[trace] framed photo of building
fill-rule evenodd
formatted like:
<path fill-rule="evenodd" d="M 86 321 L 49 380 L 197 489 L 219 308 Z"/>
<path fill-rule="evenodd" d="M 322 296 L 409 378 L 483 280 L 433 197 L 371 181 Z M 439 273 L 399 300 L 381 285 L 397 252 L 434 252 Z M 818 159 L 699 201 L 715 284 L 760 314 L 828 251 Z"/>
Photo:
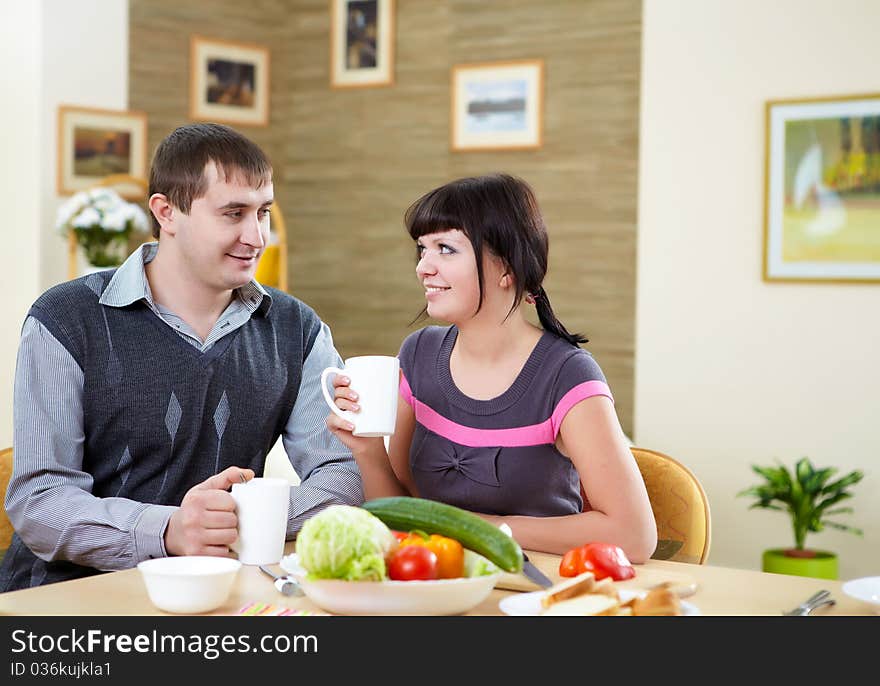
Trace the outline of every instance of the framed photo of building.
<path fill-rule="evenodd" d="M 212 121 L 236 125 L 267 126 L 269 121 L 270 55 L 268 48 L 262 46 L 208 38 L 195 35 L 191 37 L 190 118 L 199 121 Z"/>
<path fill-rule="evenodd" d="M 777 100 L 766 103 L 765 213 L 764 221 L 764 280 L 771 281 L 850 282 L 880 282 L 880 94 L 793 100 Z"/>
<path fill-rule="evenodd" d="M 110 110 L 61 105 L 58 112 L 57 171 L 57 190 L 60 195 L 67 195 L 91 188 L 107 176 L 120 174 L 141 178 L 146 177 L 147 161 L 146 132 L 146 114 L 138 111 Z"/>
<path fill-rule="evenodd" d="M 520 150 L 541 148 L 542 142 L 544 65 L 542 59 L 455 65 L 452 69 L 451 82 L 451 148 L 455 151 L 488 150 Z"/>
<path fill-rule="evenodd" d="M 330 70 L 332 87 L 339 88 L 390 86 L 394 81 L 394 0 L 331 0 L 331 59 Z"/>

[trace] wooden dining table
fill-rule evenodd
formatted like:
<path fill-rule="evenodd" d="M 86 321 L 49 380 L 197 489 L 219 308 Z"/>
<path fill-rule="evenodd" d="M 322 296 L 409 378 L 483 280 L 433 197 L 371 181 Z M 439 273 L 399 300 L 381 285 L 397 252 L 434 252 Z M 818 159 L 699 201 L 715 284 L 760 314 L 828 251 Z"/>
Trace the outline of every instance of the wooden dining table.
<path fill-rule="evenodd" d="M 820 609 L 813 616 L 842 615 L 871 615 L 872 608 L 842 593 L 842 581 L 774 574 L 712 565 L 700 565 L 651 560 L 636 566 L 636 577 L 617 585 L 622 589 L 647 589 L 664 582 L 670 582 L 694 614 L 732 616 L 779 616 L 783 611 L 796 606 L 818 590 L 827 589 L 836 602 L 833 606 Z M 86 616 L 166 615 L 152 605 L 139 571 L 133 568 L 34 588 L 0 594 L 0 615 L 37 616 L 41 615 Z M 242 565 L 226 602 L 209 615 L 238 615 L 245 608 L 259 603 L 270 611 L 321 612 L 308 598 L 282 595 L 276 588 L 272 580 L 254 565 Z M 520 575 L 505 575 L 485 599 L 466 614 L 478 616 L 504 615 L 499 602 L 512 594 L 532 591 L 539 588 Z M 561 556 L 527 550 L 530 560 L 554 582 L 559 581 L 558 567 Z M 294 542 L 288 542 L 285 553 L 293 552 Z M 284 572 L 277 564 L 274 571 Z"/>

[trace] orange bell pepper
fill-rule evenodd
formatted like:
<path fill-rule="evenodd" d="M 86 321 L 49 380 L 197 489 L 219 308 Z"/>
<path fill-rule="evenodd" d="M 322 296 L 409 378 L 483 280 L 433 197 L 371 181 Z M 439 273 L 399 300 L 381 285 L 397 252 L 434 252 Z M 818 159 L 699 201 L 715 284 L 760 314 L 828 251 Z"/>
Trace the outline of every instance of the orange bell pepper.
<path fill-rule="evenodd" d="M 403 547 L 411 545 L 423 546 L 435 553 L 438 561 L 438 578 L 461 578 L 464 573 L 464 552 L 462 544 L 454 539 L 435 534 L 428 535 L 424 532 L 416 530 L 410 532 L 407 537 L 400 541 L 399 546 Z"/>

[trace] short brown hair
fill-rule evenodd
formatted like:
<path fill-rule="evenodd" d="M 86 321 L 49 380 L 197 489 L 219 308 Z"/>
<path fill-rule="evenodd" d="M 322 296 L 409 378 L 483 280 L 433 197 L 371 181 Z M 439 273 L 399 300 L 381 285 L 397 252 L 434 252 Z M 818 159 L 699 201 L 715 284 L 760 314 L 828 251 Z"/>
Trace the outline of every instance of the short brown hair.
<path fill-rule="evenodd" d="M 272 166 L 264 152 L 253 142 L 230 127 L 212 123 L 198 123 L 185 125 L 174 130 L 157 146 L 151 166 L 149 184 L 149 197 L 156 193 L 164 194 L 173 206 L 185 213 L 189 212 L 193 201 L 203 196 L 207 189 L 204 171 L 209 162 L 213 162 L 221 175 L 227 179 L 238 176 L 257 189 L 272 178 Z M 153 236 L 159 238 L 159 224 L 153 216 Z"/>

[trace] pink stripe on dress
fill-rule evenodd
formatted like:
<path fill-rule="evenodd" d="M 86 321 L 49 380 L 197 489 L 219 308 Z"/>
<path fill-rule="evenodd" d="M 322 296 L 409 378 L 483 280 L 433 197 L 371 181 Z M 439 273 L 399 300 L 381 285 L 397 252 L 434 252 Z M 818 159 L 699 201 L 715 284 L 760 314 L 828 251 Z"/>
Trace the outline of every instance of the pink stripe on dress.
<path fill-rule="evenodd" d="M 610 390 L 606 384 L 596 380 L 582 383 L 573 388 L 561 399 L 550 418 L 538 424 L 506 429 L 481 429 L 465 426 L 444 417 L 430 407 L 413 396 L 408 384 L 401 374 L 400 394 L 414 408 L 416 420 L 427 429 L 456 443 L 471 447 L 518 447 L 554 443 L 562 421 L 569 410 L 579 401 L 597 395 L 603 395 L 613 400 Z"/>
<path fill-rule="evenodd" d="M 400 377 L 399 392 L 406 402 L 412 406 L 414 405 L 414 400 L 411 389 L 405 376 L 401 370 Z"/>

